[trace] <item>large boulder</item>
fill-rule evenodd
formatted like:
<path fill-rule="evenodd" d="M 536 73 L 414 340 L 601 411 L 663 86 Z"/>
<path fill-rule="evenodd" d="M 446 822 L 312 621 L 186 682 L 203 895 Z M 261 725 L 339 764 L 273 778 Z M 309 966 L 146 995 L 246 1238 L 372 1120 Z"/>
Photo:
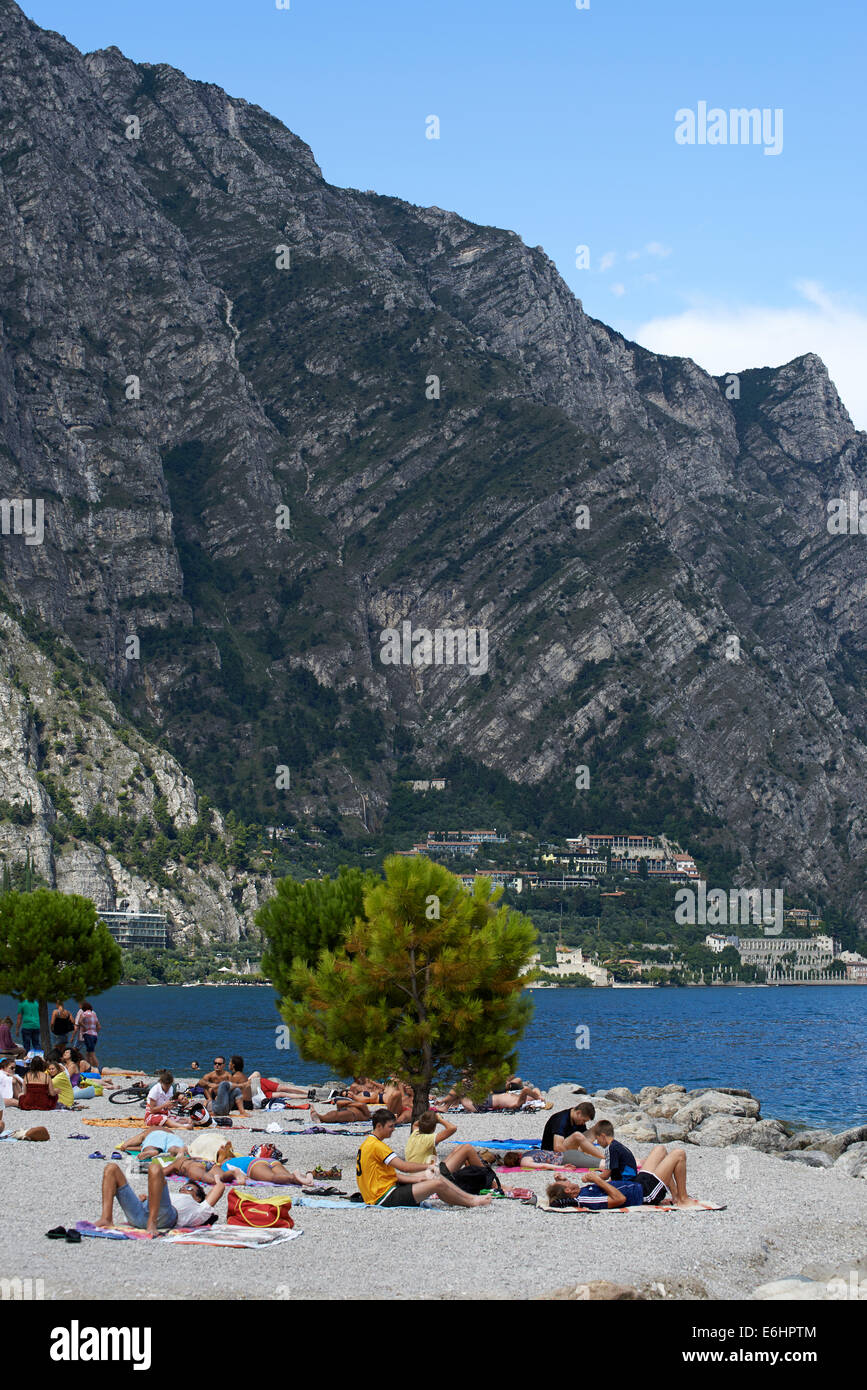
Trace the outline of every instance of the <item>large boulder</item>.
<path fill-rule="evenodd" d="M 621 1301 L 645 1300 L 645 1296 L 633 1287 L 619 1284 L 606 1280 L 594 1280 L 589 1282 L 572 1286 L 561 1287 L 554 1291 L 540 1296 L 542 1300 Z"/>
<path fill-rule="evenodd" d="M 749 1146 L 765 1153 L 782 1153 L 788 1150 L 790 1142 L 789 1137 L 783 1125 L 777 1120 L 764 1119 L 757 1121 L 748 1139 Z"/>
<path fill-rule="evenodd" d="M 758 1119 L 760 1108 L 759 1103 L 751 1099 L 731 1096 L 717 1091 L 705 1091 L 691 1098 L 669 1117 L 691 1129 L 698 1125 L 706 1116 L 721 1115 Z"/>
<path fill-rule="evenodd" d="M 753 1299 L 761 1301 L 823 1301 L 830 1300 L 840 1296 L 829 1290 L 828 1283 L 801 1278 L 788 1278 L 769 1282 L 755 1289 L 753 1293 Z"/>
<path fill-rule="evenodd" d="M 702 1146 L 719 1147 L 738 1144 L 748 1144 L 756 1122 L 752 1117 L 716 1114 L 708 1116 L 687 1135 L 688 1142 Z"/>
<path fill-rule="evenodd" d="M 823 1151 L 806 1149 L 802 1150 L 794 1150 L 790 1150 L 780 1155 L 784 1160 L 799 1163 L 805 1166 L 816 1168 L 829 1168 L 833 1166 L 833 1161 L 828 1154 Z"/>
<path fill-rule="evenodd" d="M 825 1145 L 835 1137 L 832 1131 L 825 1129 L 805 1129 L 796 1131 L 792 1134 L 790 1148 L 794 1150 L 824 1150 Z"/>
<path fill-rule="evenodd" d="M 657 1129 L 653 1122 L 643 1121 L 635 1121 L 617 1126 L 616 1137 L 622 1141 L 647 1144 L 655 1144 L 659 1141 Z"/>
<path fill-rule="evenodd" d="M 834 1164 L 834 1169 L 852 1177 L 867 1178 L 867 1142 L 859 1141 L 849 1146 Z"/>
<path fill-rule="evenodd" d="M 666 1095 L 660 1094 L 656 1100 L 651 1102 L 644 1107 L 646 1115 L 653 1118 L 672 1119 L 684 1105 L 685 1097 L 681 1091 L 680 1093 L 670 1093 Z"/>
<path fill-rule="evenodd" d="M 637 1095 L 638 1102 L 643 1107 L 659 1098 L 662 1088 L 655 1086 L 646 1086 L 641 1088 Z"/>
<path fill-rule="evenodd" d="M 656 1142 L 668 1144 L 681 1142 L 687 1138 L 688 1132 L 687 1127 L 672 1120 L 661 1120 L 655 1121 L 656 1137 Z"/>
<path fill-rule="evenodd" d="M 627 1087 L 616 1087 L 609 1090 L 595 1093 L 595 1096 L 621 1104 L 625 1104 L 634 1107 L 638 1104 L 638 1099 Z"/>
<path fill-rule="evenodd" d="M 853 1144 L 867 1140 L 867 1125 L 861 1125 L 833 1135 L 830 1140 L 821 1146 L 834 1160 L 838 1159 L 844 1152 L 850 1148 Z"/>

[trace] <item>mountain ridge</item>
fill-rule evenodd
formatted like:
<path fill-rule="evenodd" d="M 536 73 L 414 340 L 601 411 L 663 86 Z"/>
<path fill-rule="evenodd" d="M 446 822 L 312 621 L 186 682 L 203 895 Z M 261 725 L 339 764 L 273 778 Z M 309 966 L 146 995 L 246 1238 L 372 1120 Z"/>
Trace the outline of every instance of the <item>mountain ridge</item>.
<path fill-rule="evenodd" d="M 856 601 L 867 580 L 864 555 L 825 528 L 825 501 L 858 485 L 867 452 L 817 356 L 735 374 L 740 397 L 689 360 L 655 355 L 587 315 L 543 252 L 506 230 L 475 225 L 454 213 L 326 184 L 309 146 L 261 109 L 163 65 L 134 64 L 113 47 L 86 55 L 37 29 L 7 0 L 0 10 L 6 44 L 2 197 L 18 244 L 0 275 L 1 489 L 45 496 L 48 531 L 38 557 L 3 540 L 4 586 L 16 606 L 66 634 L 143 730 L 160 730 L 199 788 L 249 818 L 328 817 L 353 841 L 366 823 L 381 830 L 403 761 L 435 768 L 453 749 L 522 783 L 550 786 L 555 825 L 592 829 L 572 784 L 577 763 L 603 777 L 611 816 L 641 804 L 679 804 L 682 779 L 694 776 L 696 809 L 720 819 L 744 881 L 784 883 L 827 896 L 864 919 L 865 822 L 856 787 L 867 769 L 864 629 Z M 424 627 L 485 625 L 493 653 L 488 676 L 472 680 L 455 668 L 388 669 L 378 660 L 378 632 L 408 618 Z M 130 633 L 141 639 L 140 662 L 123 657 Z M 288 794 L 274 787 L 278 766 L 292 769 Z M 589 530 L 575 528 L 577 507 L 590 507 Z M 288 533 L 273 522 L 281 505 L 292 514 Z M 125 138 L 128 116 L 140 120 L 139 139 Z M 140 399 L 125 398 L 129 376 L 139 378 Z M 739 640 L 739 661 L 726 660 L 727 638 Z"/>

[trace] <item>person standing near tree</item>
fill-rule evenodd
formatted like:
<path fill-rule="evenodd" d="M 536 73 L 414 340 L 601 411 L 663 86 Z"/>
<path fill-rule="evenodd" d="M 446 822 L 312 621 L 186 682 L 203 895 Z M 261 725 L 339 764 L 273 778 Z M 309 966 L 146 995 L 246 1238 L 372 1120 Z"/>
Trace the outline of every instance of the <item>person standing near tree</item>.
<path fill-rule="evenodd" d="M 87 1055 L 87 1064 L 91 1070 L 99 1071 L 95 1050 L 100 1030 L 100 1025 L 98 1017 L 88 1000 L 83 1000 L 74 1022 L 75 1033 L 73 1038 L 73 1042 L 77 1041 L 80 1036 Z"/>
<path fill-rule="evenodd" d="M 16 1020 L 15 1029 L 16 1034 L 20 1034 L 24 1047 L 30 1052 L 39 1050 L 41 1046 L 41 1037 L 38 1002 L 27 999 L 22 999 Z"/>
<path fill-rule="evenodd" d="M 75 1024 L 71 1014 L 59 1000 L 50 1018 L 50 1028 L 55 1046 L 65 1048 L 70 1034 L 74 1031 Z"/>

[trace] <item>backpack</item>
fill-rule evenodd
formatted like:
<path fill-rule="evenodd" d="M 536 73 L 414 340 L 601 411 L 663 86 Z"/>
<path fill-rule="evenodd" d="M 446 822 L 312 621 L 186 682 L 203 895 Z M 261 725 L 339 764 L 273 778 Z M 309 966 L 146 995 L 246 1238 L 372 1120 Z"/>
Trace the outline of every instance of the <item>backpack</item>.
<path fill-rule="evenodd" d="M 444 1163 L 440 1165 L 440 1172 L 463 1191 L 477 1196 L 484 1190 L 503 1191 L 499 1178 L 493 1168 L 489 1164 L 479 1165 L 466 1165 L 453 1173 L 449 1172 Z"/>
<path fill-rule="evenodd" d="M 250 1152 L 251 1156 L 260 1159 L 269 1159 L 282 1161 L 283 1157 L 282 1153 L 278 1150 L 274 1144 L 266 1142 L 253 1147 Z"/>

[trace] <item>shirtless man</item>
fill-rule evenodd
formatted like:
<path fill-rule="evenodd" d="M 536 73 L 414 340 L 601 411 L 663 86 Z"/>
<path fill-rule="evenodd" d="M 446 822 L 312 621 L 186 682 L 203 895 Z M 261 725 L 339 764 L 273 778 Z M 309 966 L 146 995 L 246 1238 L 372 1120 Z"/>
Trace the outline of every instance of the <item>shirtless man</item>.
<path fill-rule="evenodd" d="M 221 1055 L 214 1059 L 214 1069 L 203 1076 L 200 1083 L 204 1088 L 209 1099 L 213 1099 L 221 1083 L 229 1079 L 225 1067 L 225 1058 Z"/>

